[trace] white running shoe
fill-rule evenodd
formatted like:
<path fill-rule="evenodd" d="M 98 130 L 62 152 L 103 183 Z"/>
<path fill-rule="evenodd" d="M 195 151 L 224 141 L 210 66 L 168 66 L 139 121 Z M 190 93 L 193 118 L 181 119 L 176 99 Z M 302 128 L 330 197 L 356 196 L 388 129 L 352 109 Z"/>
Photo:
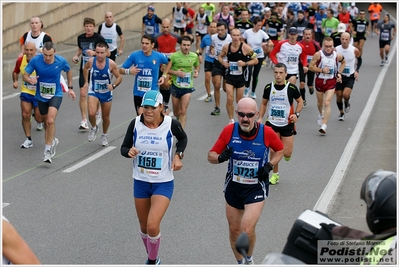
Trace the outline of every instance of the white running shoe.
<path fill-rule="evenodd" d="M 380 66 L 384 66 L 385 62 L 383 59 L 380 64 Z"/>
<path fill-rule="evenodd" d="M 43 161 L 44 162 L 48 163 L 52 163 L 51 155 L 50 150 L 48 150 L 44 152 Z"/>
<path fill-rule="evenodd" d="M 320 133 L 326 134 L 327 125 L 326 124 L 322 124 L 319 130 Z"/>
<path fill-rule="evenodd" d="M 88 130 L 89 128 L 87 121 L 88 120 L 82 120 L 79 128 L 81 130 Z"/>
<path fill-rule="evenodd" d="M 101 136 L 102 146 L 108 146 L 109 145 L 108 140 L 108 135 L 106 134 L 102 134 Z"/>
<path fill-rule="evenodd" d="M 255 92 L 251 92 L 251 97 L 252 99 L 256 99 L 257 97 L 256 98 L 256 93 Z"/>
<path fill-rule="evenodd" d="M 96 133 L 98 132 L 99 128 L 100 127 L 96 126 L 95 127 L 90 129 L 90 132 L 88 137 L 88 141 L 91 142 L 95 140 L 96 138 Z"/>
<path fill-rule="evenodd" d="M 244 90 L 243 98 L 244 97 L 248 97 L 249 91 L 250 90 L 247 86 Z"/>
<path fill-rule="evenodd" d="M 345 114 L 343 113 L 339 115 L 338 120 L 340 121 L 344 121 L 345 119 Z"/>
<path fill-rule="evenodd" d="M 322 121 L 324 117 L 324 114 L 320 114 L 319 113 L 317 122 L 320 127 L 322 125 Z"/>
<path fill-rule="evenodd" d="M 97 126 L 100 125 L 100 124 L 102 120 L 102 115 L 101 110 L 98 110 L 96 113 L 95 118 L 96 116 L 96 124 Z"/>
<path fill-rule="evenodd" d="M 43 131 L 44 129 L 44 125 L 43 127 L 44 123 L 42 121 L 41 123 L 37 123 L 37 124 L 36 130 L 39 131 Z"/>
<path fill-rule="evenodd" d="M 33 147 L 33 141 L 28 139 L 27 137 L 23 144 L 22 143 L 20 147 L 23 148 L 27 149 Z"/>
<path fill-rule="evenodd" d="M 56 146 L 58 145 L 59 141 L 57 138 L 54 138 L 50 149 L 50 154 L 51 158 L 55 156 L 56 152 Z"/>

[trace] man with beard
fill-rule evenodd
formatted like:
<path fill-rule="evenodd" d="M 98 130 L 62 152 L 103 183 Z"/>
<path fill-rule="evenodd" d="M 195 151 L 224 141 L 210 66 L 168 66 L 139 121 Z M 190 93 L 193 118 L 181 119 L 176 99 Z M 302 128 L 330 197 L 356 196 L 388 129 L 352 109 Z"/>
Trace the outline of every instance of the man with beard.
<path fill-rule="evenodd" d="M 143 16 L 142 25 L 142 35 L 147 34 L 154 36 L 158 34 L 159 34 L 159 24 L 163 23 L 162 22 L 162 20 L 155 14 L 154 13 L 155 9 L 153 6 L 149 6 L 147 10 L 147 15 Z"/>
<path fill-rule="evenodd" d="M 274 131 L 269 127 L 257 122 L 256 119 L 259 113 L 256 101 L 250 98 L 243 98 L 238 102 L 236 112 L 238 122 L 225 126 L 214 145 L 208 153 L 208 161 L 212 164 L 218 164 L 228 161 L 228 168 L 225 180 L 224 192 L 226 203 L 226 215 L 229 226 L 229 233 L 230 245 L 238 264 L 254 264 L 253 255 L 256 239 L 255 227 L 261 215 L 269 189 L 269 173 L 273 168 L 281 159 L 283 155 L 283 144 Z M 246 259 L 235 248 L 237 238 L 242 231 L 248 234 L 250 243 Z M 274 155 L 269 159 L 270 148 L 274 151 Z"/>

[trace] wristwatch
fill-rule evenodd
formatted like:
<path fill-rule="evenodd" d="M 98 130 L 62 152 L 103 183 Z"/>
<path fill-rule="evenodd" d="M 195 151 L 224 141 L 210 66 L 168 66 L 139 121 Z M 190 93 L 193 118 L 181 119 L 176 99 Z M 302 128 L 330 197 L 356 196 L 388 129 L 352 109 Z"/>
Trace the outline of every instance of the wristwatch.
<path fill-rule="evenodd" d="M 113 89 L 115 89 L 117 86 L 114 84 L 112 84 Z"/>
<path fill-rule="evenodd" d="M 300 114 L 301 113 L 297 112 L 294 114 L 298 117 L 296 118 L 299 118 Z"/>
<path fill-rule="evenodd" d="M 175 154 L 179 156 L 180 159 L 183 159 L 184 155 L 184 153 L 182 152 L 176 152 Z"/>

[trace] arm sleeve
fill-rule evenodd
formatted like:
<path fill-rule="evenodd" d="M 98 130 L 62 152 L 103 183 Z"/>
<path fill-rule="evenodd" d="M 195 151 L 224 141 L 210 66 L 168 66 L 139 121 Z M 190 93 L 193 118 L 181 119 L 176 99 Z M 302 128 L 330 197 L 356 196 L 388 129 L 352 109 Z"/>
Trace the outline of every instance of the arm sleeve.
<path fill-rule="evenodd" d="M 118 25 L 116 25 L 116 29 L 118 36 L 124 35 L 123 34 L 121 27 Z"/>
<path fill-rule="evenodd" d="M 171 129 L 172 133 L 177 139 L 176 147 L 176 151 L 180 152 L 184 152 L 188 142 L 188 138 L 180 123 L 180 122 L 175 119 L 172 119 L 171 125 Z"/>
<path fill-rule="evenodd" d="M 51 36 L 50 36 L 46 34 L 43 39 L 43 43 L 48 42 L 52 42 L 52 40 Z"/>
<path fill-rule="evenodd" d="M 231 139 L 234 127 L 234 124 L 229 124 L 224 128 L 216 141 L 214 145 L 210 150 L 211 151 L 213 151 L 219 154 L 221 154 L 223 151 L 227 146 Z"/>
<path fill-rule="evenodd" d="M 281 45 L 283 41 L 278 42 L 277 44 L 270 53 L 269 56 L 273 63 L 276 64 L 278 63 L 278 61 L 276 57 L 276 55 L 280 50 Z"/>
<path fill-rule="evenodd" d="M 128 153 L 130 149 L 133 145 L 133 134 L 135 123 L 136 118 L 134 119 L 133 119 L 129 125 L 124 139 L 120 149 L 121 153 L 121 155 L 127 158 L 131 158 L 128 155 Z"/>
<path fill-rule="evenodd" d="M 155 22 L 159 24 L 162 24 L 162 19 L 160 19 L 157 15 L 155 18 Z"/>
<path fill-rule="evenodd" d="M 21 73 L 20 72 L 20 67 L 22 62 L 23 56 L 20 57 L 19 56 L 16 62 L 16 66 L 15 64 L 14 70 L 13 72 L 17 74 Z"/>
<path fill-rule="evenodd" d="M 266 146 L 271 148 L 275 151 L 278 151 L 283 150 L 284 146 L 281 140 L 280 139 L 271 127 L 264 125 L 264 141 Z"/>
<path fill-rule="evenodd" d="M 98 28 L 98 34 L 101 34 L 102 24 L 100 24 Z"/>

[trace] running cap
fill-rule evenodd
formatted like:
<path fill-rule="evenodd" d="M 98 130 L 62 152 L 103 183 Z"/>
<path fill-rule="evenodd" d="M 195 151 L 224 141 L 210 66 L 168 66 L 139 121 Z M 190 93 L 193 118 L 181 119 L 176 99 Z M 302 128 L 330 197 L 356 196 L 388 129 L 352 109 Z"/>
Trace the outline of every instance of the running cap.
<path fill-rule="evenodd" d="M 267 12 L 271 10 L 270 7 L 266 7 L 266 9 L 265 7 L 263 11 L 266 12 Z"/>
<path fill-rule="evenodd" d="M 295 27 L 291 27 L 288 32 L 290 34 L 297 34 L 297 28 Z"/>
<path fill-rule="evenodd" d="M 155 90 L 151 90 L 147 92 L 146 92 L 144 96 L 142 101 L 141 106 L 148 106 L 157 107 L 160 106 L 158 105 L 163 103 L 163 99 L 162 95 L 159 91 Z"/>
<path fill-rule="evenodd" d="M 149 6 L 147 10 L 150 10 L 154 12 L 155 10 L 155 8 L 153 6 Z"/>
<path fill-rule="evenodd" d="M 342 33 L 346 31 L 346 25 L 344 23 L 340 23 L 339 22 L 338 27 L 337 29 L 338 33 Z"/>
<path fill-rule="evenodd" d="M 318 8 L 321 10 L 325 10 L 325 6 L 322 5 Z"/>
<path fill-rule="evenodd" d="M 352 7 L 356 6 L 356 4 L 357 3 L 353 2 L 351 4 Z"/>

